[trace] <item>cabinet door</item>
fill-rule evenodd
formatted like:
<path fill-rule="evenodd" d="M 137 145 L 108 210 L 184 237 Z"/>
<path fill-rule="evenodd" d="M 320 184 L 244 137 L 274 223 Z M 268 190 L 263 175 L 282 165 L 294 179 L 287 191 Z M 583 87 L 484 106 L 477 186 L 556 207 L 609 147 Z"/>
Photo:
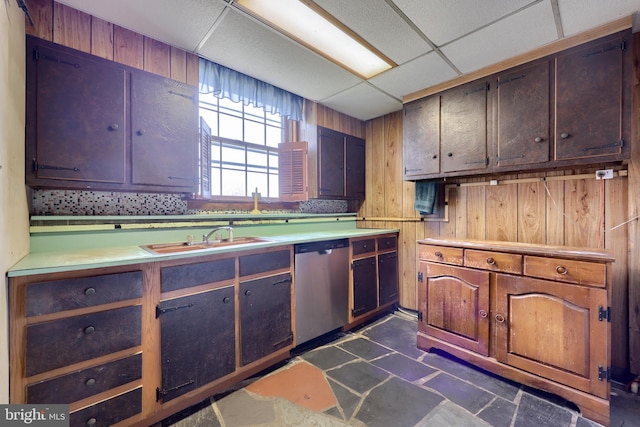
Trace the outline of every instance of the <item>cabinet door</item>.
<path fill-rule="evenodd" d="M 378 255 L 379 301 L 379 306 L 398 301 L 398 265 L 397 252 L 389 252 Z"/>
<path fill-rule="evenodd" d="M 37 184 L 40 179 L 62 180 L 59 185 L 68 186 L 63 181 L 79 181 L 123 184 L 125 181 L 126 125 L 125 112 L 126 87 L 125 70 L 121 67 L 94 60 L 67 49 L 56 49 L 41 45 L 32 38 L 28 38 L 27 63 L 27 183 Z"/>
<path fill-rule="evenodd" d="M 377 308 L 377 283 L 376 260 L 375 255 L 367 258 L 352 261 L 353 304 L 352 311 L 352 317 L 354 318 L 367 313 Z"/>
<path fill-rule="evenodd" d="M 132 72 L 131 81 L 132 167 L 132 185 L 155 185 L 171 187 L 182 187 L 185 191 L 196 192 L 198 176 L 196 168 L 198 131 L 198 105 L 196 88 L 176 81 L 145 73 Z"/>
<path fill-rule="evenodd" d="M 501 74 L 497 78 L 497 142 L 496 165 L 500 167 L 545 162 L 549 161 L 549 131 L 550 85 L 549 62 L 544 61 Z"/>
<path fill-rule="evenodd" d="M 624 48 L 623 39 L 619 36 L 581 46 L 555 58 L 556 75 L 555 126 L 555 160 L 563 160 L 608 155 L 619 155 L 623 150 L 623 96 L 630 96 L 624 93 L 623 76 L 623 64 Z"/>
<path fill-rule="evenodd" d="M 338 132 L 329 129 L 319 128 L 318 133 L 318 194 L 322 197 L 336 197 L 340 198 L 344 197 L 345 191 L 345 174 L 344 167 L 345 163 L 344 140 L 344 135 Z"/>
<path fill-rule="evenodd" d="M 365 199 L 365 166 L 366 160 L 365 153 L 366 145 L 365 140 L 357 137 L 347 135 L 345 138 L 345 153 L 346 157 L 345 162 L 346 171 L 345 176 L 345 197 L 353 199 Z"/>
<path fill-rule="evenodd" d="M 426 334 L 486 356 L 489 352 L 489 272 L 440 264 L 420 262 L 420 270 L 421 274 L 419 302 L 420 314 L 422 319 L 419 323 L 419 330 Z"/>
<path fill-rule="evenodd" d="M 405 105 L 403 109 L 403 176 L 404 180 L 418 179 L 425 175 L 440 173 L 440 95 L 435 95 L 428 98 Z"/>
<path fill-rule="evenodd" d="M 603 398 L 609 398 L 609 384 L 607 380 L 598 378 L 599 367 L 606 369 L 608 365 L 608 321 L 599 318 L 599 308 L 607 307 L 607 290 L 586 287 L 545 280 L 497 274 L 496 308 L 494 316 L 496 332 L 496 359 L 521 369 Z"/>
<path fill-rule="evenodd" d="M 241 361 L 242 367 L 269 355 L 278 350 L 287 347 L 293 343 L 291 300 L 292 275 L 287 273 L 240 283 Z"/>
<path fill-rule="evenodd" d="M 158 391 L 158 400 L 168 401 L 233 372 L 235 368 L 235 330 L 234 289 L 232 285 L 223 288 L 169 300 L 162 301 L 158 307 L 161 331 L 162 381 L 162 389 Z"/>
<path fill-rule="evenodd" d="M 441 149 L 442 157 L 441 162 L 442 172 L 453 172 L 470 170 L 487 169 L 487 100 L 488 84 L 483 81 L 468 84 L 443 92 L 441 100 Z"/>

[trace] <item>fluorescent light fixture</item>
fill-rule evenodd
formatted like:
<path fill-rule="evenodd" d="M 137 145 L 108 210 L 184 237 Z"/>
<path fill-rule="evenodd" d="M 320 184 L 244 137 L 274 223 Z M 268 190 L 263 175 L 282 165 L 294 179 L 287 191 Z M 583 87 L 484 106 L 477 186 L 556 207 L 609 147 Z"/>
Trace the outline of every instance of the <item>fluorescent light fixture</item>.
<path fill-rule="evenodd" d="M 367 79 L 391 68 L 396 64 L 378 51 L 311 1 L 289 0 L 236 0 L 235 4 L 261 21 L 304 45 L 330 60 Z"/>

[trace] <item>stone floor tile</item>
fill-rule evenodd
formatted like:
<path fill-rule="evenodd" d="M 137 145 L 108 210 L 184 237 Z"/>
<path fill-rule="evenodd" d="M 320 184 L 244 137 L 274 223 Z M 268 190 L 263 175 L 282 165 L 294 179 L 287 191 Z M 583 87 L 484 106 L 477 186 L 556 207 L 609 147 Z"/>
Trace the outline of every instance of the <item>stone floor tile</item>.
<path fill-rule="evenodd" d="M 515 425 L 519 427 L 555 427 L 570 426 L 572 421 L 572 412 L 569 410 L 527 393 L 523 393 L 518 406 Z"/>
<path fill-rule="evenodd" d="M 158 427 L 172 426 L 173 427 L 220 427 L 221 425 L 216 414 L 212 407 L 212 403 L 210 399 L 206 399 L 206 400 L 174 415 L 165 419 L 156 425 Z"/>
<path fill-rule="evenodd" d="M 610 423 L 611 427 L 625 426 L 640 427 L 640 395 L 625 392 L 621 389 L 613 390 L 611 397 L 611 421 Z"/>
<path fill-rule="evenodd" d="M 353 393 L 352 392 L 333 380 L 328 379 L 329 384 L 331 387 L 338 403 L 344 415 L 344 420 L 350 420 L 355 411 L 361 400 L 361 397 Z"/>
<path fill-rule="evenodd" d="M 476 414 L 496 397 L 492 394 L 473 385 L 445 373 L 441 373 L 424 383 L 423 385 L 437 391 L 453 402 L 474 414 Z"/>
<path fill-rule="evenodd" d="M 243 427 L 254 426 L 269 423 L 275 423 L 277 420 L 274 405 L 275 398 L 265 398 L 242 389 L 231 394 L 216 402 L 216 404 L 226 426 Z"/>
<path fill-rule="evenodd" d="M 448 401 L 446 401 L 438 406 L 422 420 L 416 424 L 416 427 L 489 427 L 489 424 L 475 417 L 471 414 L 458 406 Z"/>
<path fill-rule="evenodd" d="M 309 427 L 353 427 L 353 424 L 348 423 L 338 418 L 322 413 L 315 412 L 294 404 L 284 399 L 276 399 L 274 405 L 277 416 L 277 420 L 272 423 L 255 424 L 266 427 L 296 427 L 300 426 Z M 252 411 L 252 407 L 248 407 L 244 410 L 248 412 Z M 232 424 L 226 424 L 226 427 L 237 427 Z"/>
<path fill-rule="evenodd" d="M 493 401 L 478 414 L 478 417 L 495 427 L 510 427 L 517 407 L 513 402 L 498 397 Z"/>
<path fill-rule="evenodd" d="M 442 396 L 424 389 L 395 377 L 391 377 L 388 381 L 371 390 L 365 397 L 355 417 L 369 427 L 412 427 L 433 410 L 443 400 Z"/>
<path fill-rule="evenodd" d="M 356 338 L 351 340 L 345 341 L 337 345 L 339 347 L 366 360 L 371 360 L 391 352 L 393 351 L 388 348 L 380 345 L 370 340 L 363 338 Z"/>
<path fill-rule="evenodd" d="M 299 357 L 324 370 L 330 369 L 356 359 L 357 357 L 335 346 L 329 346 L 316 349 L 303 354 Z"/>
<path fill-rule="evenodd" d="M 416 359 L 424 354 L 424 351 L 417 348 L 417 322 L 413 322 L 396 316 L 390 316 L 376 323 L 362 331 L 362 335 L 376 342 L 393 349 L 408 356 Z"/>
<path fill-rule="evenodd" d="M 436 370 L 400 353 L 393 353 L 372 361 L 372 364 L 392 373 L 408 381 L 412 382 L 425 377 L 434 373 Z"/>
<path fill-rule="evenodd" d="M 376 386 L 388 378 L 390 374 L 366 362 L 360 360 L 349 363 L 337 368 L 326 371 L 327 376 L 335 380 L 360 394 L 365 392 Z"/>

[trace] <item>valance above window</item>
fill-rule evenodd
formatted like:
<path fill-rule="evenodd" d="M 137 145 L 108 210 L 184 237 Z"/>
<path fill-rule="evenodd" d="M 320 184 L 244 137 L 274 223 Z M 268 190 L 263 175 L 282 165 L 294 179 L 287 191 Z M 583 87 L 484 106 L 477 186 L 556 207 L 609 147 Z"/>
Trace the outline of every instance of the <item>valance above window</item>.
<path fill-rule="evenodd" d="M 288 117 L 292 120 L 302 120 L 303 98 L 284 90 L 231 69 L 202 58 L 199 58 L 199 75 L 200 93 L 212 93 L 219 98 L 227 98 L 235 102 L 241 102 L 245 105 L 253 104 L 254 107 L 263 108 L 267 113 L 278 114 L 283 117 Z"/>

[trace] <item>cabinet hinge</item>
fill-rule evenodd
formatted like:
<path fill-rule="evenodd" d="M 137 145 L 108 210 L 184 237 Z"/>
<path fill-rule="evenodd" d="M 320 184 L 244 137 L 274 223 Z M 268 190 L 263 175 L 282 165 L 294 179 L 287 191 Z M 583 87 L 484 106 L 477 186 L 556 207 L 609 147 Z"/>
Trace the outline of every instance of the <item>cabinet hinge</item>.
<path fill-rule="evenodd" d="M 156 391 L 156 401 L 159 401 L 165 396 L 171 392 L 190 385 L 194 384 L 195 380 L 191 380 L 185 383 L 166 390 L 164 389 L 157 388 Z"/>
<path fill-rule="evenodd" d="M 418 282 L 423 282 L 423 272 L 418 272 Z"/>
<path fill-rule="evenodd" d="M 602 321 L 606 320 L 607 322 L 611 322 L 611 307 L 607 307 L 599 306 L 598 311 L 598 321 Z"/>
<path fill-rule="evenodd" d="M 609 381 L 610 379 L 610 371 L 609 367 L 605 368 L 600 365 L 598 367 L 598 380 L 601 381 Z"/>
<path fill-rule="evenodd" d="M 418 311 L 418 321 L 422 321 L 423 319 L 423 315 L 422 311 Z"/>
<path fill-rule="evenodd" d="M 159 305 L 156 306 L 156 318 L 158 318 L 163 314 L 185 308 L 189 308 L 193 306 L 195 304 L 191 303 L 186 305 L 163 308 L 162 307 L 161 309 Z"/>
<path fill-rule="evenodd" d="M 34 48 L 33 51 L 33 61 L 36 61 L 40 59 L 40 53 L 38 49 L 36 48 Z"/>

